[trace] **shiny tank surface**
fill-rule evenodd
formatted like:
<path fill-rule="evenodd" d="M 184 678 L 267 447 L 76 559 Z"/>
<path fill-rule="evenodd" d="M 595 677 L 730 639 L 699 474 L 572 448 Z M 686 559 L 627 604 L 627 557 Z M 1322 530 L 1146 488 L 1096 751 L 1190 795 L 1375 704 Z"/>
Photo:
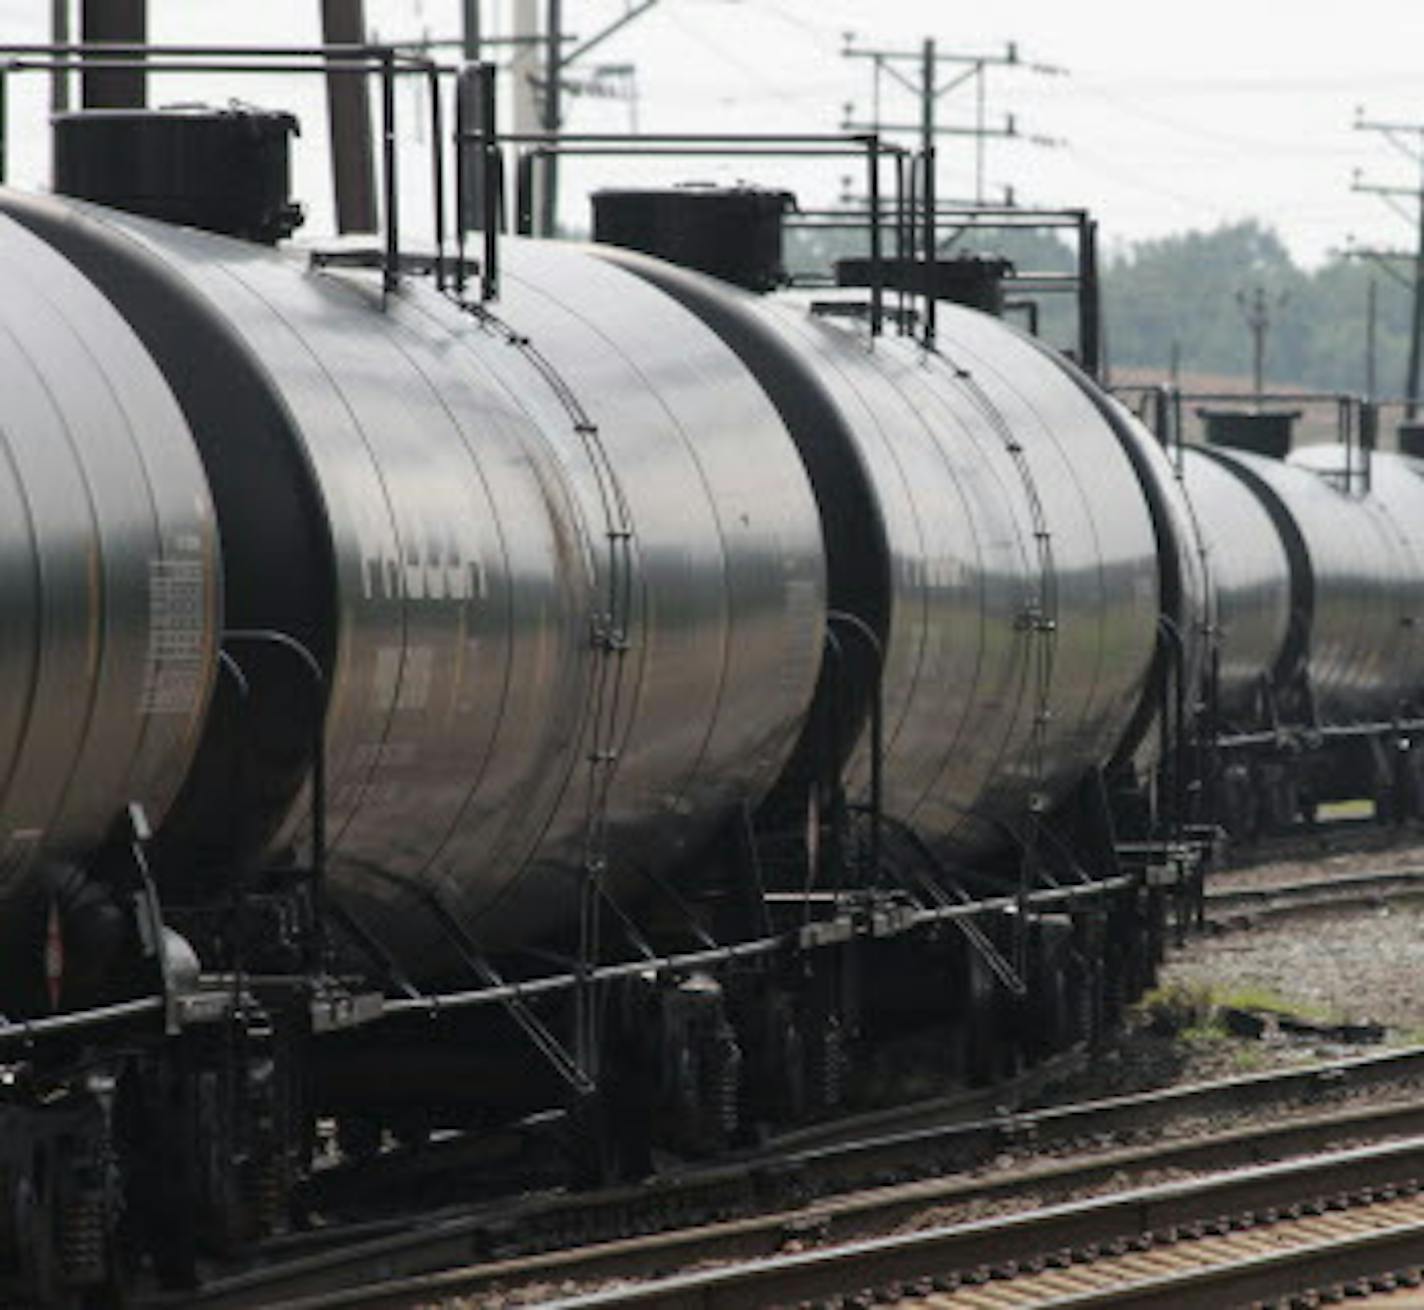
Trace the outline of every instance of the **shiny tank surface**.
<path fill-rule="evenodd" d="M 1136 473 L 1150 512 L 1157 544 L 1161 638 L 1146 694 L 1118 749 L 1117 759 L 1132 758 L 1141 772 L 1156 766 L 1170 747 L 1177 714 L 1187 719 L 1193 712 L 1211 656 L 1214 625 L 1214 605 L 1206 543 L 1184 484 L 1184 472 L 1177 452 L 1169 453 L 1151 431 L 1120 401 L 1106 393 L 1060 353 L 1039 343 L 1045 354 L 1073 377 L 1115 432 Z M 1170 718 L 1161 717 L 1165 706 Z"/>
<path fill-rule="evenodd" d="M 1036 794 L 1054 804 L 1091 769 L 1118 753 L 1142 704 L 1155 653 L 1161 601 L 1158 545 L 1146 495 L 1121 438 L 1081 382 L 1035 343 L 993 317 L 946 305 L 940 312 L 937 353 L 927 358 L 900 341 L 889 341 L 894 385 L 924 423 L 944 467 L 941 493 L 912 474 L 907 479 L 916 520 L 932 523 L 951 485 L 965 507 L 981 575 L 966 596 L 963 575 L 948 606 L 926 605 L 922 634 L 927 658 L 916 672 L 903 738 L 929 754 L 944 751 L 928 721 L 948 701 L 944 689 L 963 648 L 965 616 L 979 633 L 973 675 L 962 692 L 971 710 L 910 816 L 923 831 L 947 833 L 958 847 L 974 849 L 1021 823 Z M 921 596 L 943 589 L 946 572 L 931 566 L 923 580 L 910 574 L 896 604 L 906 618 L 918 611 Z M 1013 566 L 1001 550 L 1007 529 L 1017 544 Z M 912 399 L 922 385 L 938 406 Z M 1016 669 L 1014 682 L 1003 681 L 1003 667 Z"/>
<path fill-rule="evenodd" d="M 327 732 L 331 885 L 351 901 L 381 911 L 371 924 L 416 972 L 441 961 L 432 894 L 482 947 L 494 950 L 571 927 L 585 860 L 606 856 L 646 893 L 646 874 L 664 872 L 775 779 L 813 694 L 824 624 L 819 526 L 804 475 L 776 414 L 730 353 L 699 322 L 642 282 L 574 252 L 509 243 L 500 321 L 466 312 L 416 278 L 387 298 L 375 273 L 313 273 L 303 261 L 206 235 L 74 206 L 101 234 L 162 267 L 175 299 L 191 298 L 229 331 L 271 395 L 315 493 L 331 565 Z M 270 847 L 300 838 L 310 798 L 289 797 Z"/>
<path fill-rule="evenodd" d="M 418 303 L 500 379 L 505 395 L 534 421 L 571 486 L 593 573 L 593 615 L 626 631 L 627 653 L 613 669 L 595 656 L 592 714 L 601 695 L 607 726 L 592 725 L 594 751 L 616 752 L 616 772 L 606 801 L 610 865 L 627 891 L 645 891 L 637 871 L 678 865 L 741 805 L 754 806 L 778 778 L 804 724 L 818 678 L 825 625 L 825 567 L 819 519 L 807 477 L 780 416 L 734 353 L 692 314 L 657 289 L 581 249 L 552 242 L 506 242 L 501 294 L 489 322 L 430 295 Z M 533 872 L 502 892 L 490 914 L 520 922 L 540 916 L 562 895 L 571 896 L 589 817 L 588 772 L 580 767 L 550 822 Z M 626 612 L 610 614 L 610 571 L 621 567 L 615 534 L 622 518 L 630 528 Z M 528 347 L 510 348 L 511 331 L 528 340 Z"/>
<path fill-rule="evenodd" d="M 74 267 L 19 225 L 0 215 L 0 591 L 0 897 L 11 892 L 35 853 L 83 859 L 111 832 L 130 801 L 141 802 L 151 822 L 162 821 L 190 766 L 214 677 L 219 604 L 218 541 L 208 488 L 185 421 L 163 378 L 121 317 Z"/>
<path fill-rule="evenodd" d="M 946 306 L 938 354 L 888 334 L 874 344 L 778 298 L 758 300 L 639 256 L 608 250 L 603 256 L 666 288 L 718 329 L 772 394 L 797 439 L 820 500 L 827 543 L 831 603 L 862 618 L 884 645 L 885 808 L 948 853 L 968 854 L 1005 846 L 1035 804 L 1051 804 L 1116 751 L 1141 703 L 1156 645 L 1159 604 L 1157 548 L 1144 494 L 1120 441 L 1080 384 L 1033 343 L 997 320 Z M 862 718 L 849 774 L 857 789 L 868 783 L 869 745 Z"/>
<path fill-rule="evenodd" d="M 1299 615 L 1302 650 L 1317 715 L 1324 721 L 1347 722 L 1367 716 L 1391 716 L 1415 694 L 1418 678 L 1410 660 L 1413 641 L 1410 596 L 1417 587 L 1409 547 L 1380 501 L 1370 495 L 1342 491 L 1304 468 L 1244 452 L 1218 449 L 1202 452 L 1235 472 L 1257 495 L 1276 523 L 1291 563 L 1293 611 Z"/>
<path fill-rule="evenodd" d="M 1250 718 L 1258 709 L 1261 690 L 1282 673 L 1291 621 L 1291 568 L 1281 534 L 1257 494 L 1225 463 L 1216 459 L 1209 449 L 1187 446 L 1181 451 L 1185 487 L 1206 545 L 1214 608 L 1220 712 L 1229 719 Z"/>
<path fill-rule="evenodd" d="M 1417 460 L 1391 452 L 1372 452 L 1369 457 L 1367 491 L 1361 468 L 1361 451 L 1348 451 L 1340 444 L 1328 443 L 1299 447 L 1290 454 L 1289 463 L 1315 472 L 1340 489 L 1352 484 L 1356 493 L 1364 493 L 1386 523 L 1400 551 L 1394 590 L 1398 626 L 1396 656 L 1403 699 L 1419 708 L 1424 690 L 1424 480 L 1419 477 Z"/>

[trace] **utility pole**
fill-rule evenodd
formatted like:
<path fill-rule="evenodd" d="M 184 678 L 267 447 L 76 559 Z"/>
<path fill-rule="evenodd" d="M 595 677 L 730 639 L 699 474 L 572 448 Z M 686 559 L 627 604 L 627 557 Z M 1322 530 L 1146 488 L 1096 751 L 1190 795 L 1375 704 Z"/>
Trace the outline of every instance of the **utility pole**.
<path fill-rule="evenodd" d="M 1264 373 L 1267 337 L 1272 323 L 1271 310 L 1265 288 L 1258 284 L 1250 294 L 1240 291 L 1236 292 L 1236 299 L 1251 332 L 1253 344 L 1253 392 L 1256 405 L 1261 405 L 1264 393 Z M 1276 307 L 1283 307 L 1288 298 L 1284 292 L 1275 299 Z"/>
<path fill-rule="evenodd" d="M 465 216 L 483 215 L 482 199 L 485 186 L 497 184 L 495 178 L 487 178 L 482 175 L 484 160 L 483 150 L 471 138 L 457 145 L 465 160 L 465 185 L 462 206 Z M 482 56 L 481 0 L 462 0 L 461 56 L 466 67 L 478 66 Z M 479 106 L 465 101 L 463 116 L 458 126 L 463 134 L 472 134 L 481 127 Z"/>
<path fill-rule="evenodd" d="M 871 60 L 872 78 L 872 112 L 869 120 L 857 120 L 848 104 L 841 130 L 891 135 L 914 133 L 918 136 L 921 154 L 926 156 L 938 138 L 949 136 L 973 139 L 975 150 L 973 205 L 984 204 L 986 152 L 989 139 L 1023 137 L 1012 114 L 1006 115 L 1001 125 L 991 126 L 987 120 L 986 85 L 989 68 L 1014 67 L 1045 74 L 1061 74 L 1064 70 L 1047 64 L 1024 64 L 1015 43 L 1008 43 L 1002 53 L 978 54 L 939 50 L 934 39 L 926 39 L 919 50 L 878 49 L 856 46 L 853 34 L 847 33 L 843 57 Z M 915 123 L 888 121 L 882 117 L 882 85 L 888 78 L 919 100 L 919 114 Z M 937 122 L 937 105 L 947 94 L 972 83 L 975 95 L 974 122 L 949 125 Z M 1039 146 L 1060 144 L 1043 136 L 1024 138 Z M 941 66 L 957 69 L 942 83 L 938 81 Z"/>
<path fill-rule="evenodd" d="M 1373 403 L 1376 398 L 1378 388 L 1377 381 L 1377 358 L 1378 288 L 1377 279 L 1371 275 L 1367 289 L 1366 376 L 1366 399 Z"/>
<path fill-rule="evenodd" d="M 586 94 L 630 100 L 636 125 L 636 92 L 631 64 L 595 66 L 591 81 L 569 80 L 569 67 L 658 4 L 660 0 L 637 0 L 628 4 L 623 13 L 586 39 L 563 31 L 563 0 L 541 0 L 525 0 L 512 0 L 509 35 L 493 35 L 482 26 L 480 0 L 461 0 L 462 34 L 458 39 L 425 37 L 396 43 L 397 48 L 425 53 L 444 48 L 458 48 L 465 63 L 479 63 L 494 45 L 513 49 L 506 68 L 512 82 L 511 134 L 522 141 L 521 150 L 530 150 L 529 138 L 547 137 L 554 148 L 562 127 L 564 95 Z M 555 234 L 558 204 L 558 156 L 556 148 L 543 154 L 534 173 L 530 221 L 537 211 L 539 232 L 549 237 Z M 627 94 L 612 96 L 608 88 L 614 78 L 623 80 L 629 88 Z M 472 187 L 478 184 L 480 168 L 467 169 Z M 470 215 L 484 212 L 477 203 L 469 203 L 466 210 Z"/>
<path fill-rule="evenodd" d="M 481 59 L 482 31 L 481 23 L 480 0 L 462 0 L 462 53 L 465 63 L 478 63 Z"/>
<path fill-rule="evenodd" d="M 541 117 L 543 130 L 552 138 L 554 148 L 544 158 L 540 230 L 543 236 L 556 236 L 558 196 L 559 157 L 557 151 L 557 138 L 562 126 L 562 78 L 571 65 L 655 6 L 660 0 L 641 0 L 628 6 L 622 14 L 592 36 L 579 42 L 566 52 L 562 21 L 562 0 L 547 0 L 543 78 L 544 92 Z"/>
<path fill-rule="evenodd" d="M 1420 171 L 1420 182 L 1414 188 L 1362 183 L 1357 172 L 1351 187 L 1354 191 L 1378 195 L 1415 226 L 1415 246 L 1412 254 L 1406 255 L 1402 252 L 1356 251 L 1361 255 L 1379 260 L 1410 258 L 1413 264 L 1411 330 L 1404 391 L 1406 400 L 1405 420 L 1414 420 L 1419 407 L 1420 393 L 1421 358 L 1424 354 L 1424 124 L 1369 121 L 1357 115 L 1355 129 L 1379 132 L 1392 145 L 1412 161 Z M 1413 202 L 1412 207 L 1402 203 L 1406 199 Z"/>
<path fill-rule="evenodd" d="M 557 138 L 562 123 L 561 100 L 561 80 L 564 66 L 562 46 L 562 0 L 547 0 L 545 36 L 543 128 L 551 138 Z M 546 237 L 557 236 L 558 182 L 559 160 L 556 139 L 555 148 L 545 158 L 541 211 L 540 229 Z"/>
<path fill-rule="evenodd" d="M 336 227 L 339 234 L 377 232 L 378 228 L 374 156 L 370 116 L 368 77 L 333 64 L 325 76 Z M 320 0 L 322 40 L 325 45 L 361 45 L 367 42 L 364 0 Z"/>
<path fill-rule="evenodd" d="M 52 0 L 51 15 L 51 41 L 55 46 L 69 45 L 71 37 L 70 0 Z M 51 74 L 51 111 L 56 114 L 68 111 L 70 107 L 69 84 L 69 71 L 60 67 Z"/>
<path fill-rule="evenodd" d="M 110 43 L 139 46 L 147 44 L 147 0 L 81 0 L 81 35 L 83 43 Z M 146 105 L 147 76 L 141 62 L 129 60 L 135 67 L 105 69 L 103 56 L 85 57 L 82 78 L 83 107 L 87 109 L 116 108 L 142 108 Z"/>

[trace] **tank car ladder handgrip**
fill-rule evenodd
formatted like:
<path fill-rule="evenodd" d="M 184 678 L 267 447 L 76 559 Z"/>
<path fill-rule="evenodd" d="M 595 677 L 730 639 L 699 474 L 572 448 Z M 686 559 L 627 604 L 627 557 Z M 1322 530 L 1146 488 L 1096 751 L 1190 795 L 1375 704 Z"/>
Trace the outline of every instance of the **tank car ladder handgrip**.
<path fill-rule="evenodd" d="M 326 935 L 327 793 L 325 736 L 327 683 L 321 664 L 303 642 L 287 633 L 274 629 L 230 629 L 223 633 L 222 644 L 232 643 L 256 645 L 282 651 L 294 657 L 306 674 L 313 702 L 310 748 L 312 789 L 311 819 L 312 823 L 310 877 L 313 925 L 312 962 L 320 972 L 326 965 Z"/>
<path fill-rule="evenodd" d="M 1052 717 L 1051 694 L 1054 672 L 1058 618 L 1057 574 L 1051 532 L 1041 495 L 1025 449 L 972 371 L 940 352 L 931 339 L 925 343 L 926 353 L 943 358 L 992 431 L 999 437 L 1018 474 L 1029 509 L 1038 569 L 1037 595 L 1029 599 L 1022 614 L 1022 628 L 1036 639 L 1031 651 L 1036 699 L 1028 757 L 1031 782 L 1026 838 L 1023 842 L 1019 891 L 1020 909 L 1016 946 L 1020 973 L 1027 973 L 1026 894 L 1037 875 L 1039 841 L 1048 800 L 1044 790 L 1047 730 Z"/>
<path fill-rule="evenodd" d="M 139 885 L 135 897 L 139 910 L 138 919 L 141 938 L 146 926 L 149 947 L 154 957 L 162 994 L 165 1035 L 172 1037 L 181 1033 L 183 1027 L 179 1012 L 162 906 L 147 857 L 146 846 L 151 837 L 151 830 L 146 813 L 141 803 L 134 801 L 126 806 L 123 817 L 126 849 Z"/>
<path fill-rule="evenodd" d="M 634 583 L 633 552 L 634 527 L 630 508 L 596 423 L 585 410 L 575 390 L 530 338 L 514 329 L 483 304 L 471 303 L 456 295 L 455 302 L 480 325 L 520 352 L 562 407 L 589 462 L 604 523 L 604 537 L 607 550 L 605 609 L 590 616 L 590 645 L 596 656 L 590 676 L 589 742 L 585 757 L 588 766 L 583 845 L 584 880 L 579 892 L 579 958 L 575 1007 L 575 1071 L 583 1078 L 586 1070 L 595 1070 L 598 1052 L 597 1015 L 588 979 L 600 951 L 600 909 L 608 860 L 608 811 L 611 788 L 620 760 L 618 735 L 622 711 L 626 658 L 630 645 Z"/>

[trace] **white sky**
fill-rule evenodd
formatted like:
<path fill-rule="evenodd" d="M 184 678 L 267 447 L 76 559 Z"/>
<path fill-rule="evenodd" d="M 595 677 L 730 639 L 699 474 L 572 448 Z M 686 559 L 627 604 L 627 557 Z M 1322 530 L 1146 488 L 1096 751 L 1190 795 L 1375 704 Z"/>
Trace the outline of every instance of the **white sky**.
<path fill-rule="evenodd" d="M 869 63 L 841 58 L 844 31 L 853 30 L 861 43 L 910 48 L 930 34 L 946 49 L 988 53 L 1016 40 L 1024 59 L 1064 66 L 1068 76 L 1038 76 L 1026 70 L 992 70 L 988 103 L 991 122 L 1012 109 L 1023 132 L 1065 139 L 1060 149 L 997 141 L 989 144 L 987 176 L 991 189 L 1013 184 L 1021 202 L 1085 206 L 1098 213 L 1109 245 L 1254 216 L 1278 228 L 1299 258 L 1314 263 L 1352 234 L 1368 244 L 1409 244 L 1412 226 L 1378 198 L 1349 191 L 1355 167 L 1370 181 L 1414 185 L 1421 168 L 1377 134 L 1352 130 L 1357 105 L 1375 119 L 1424 123 L 1424 4 L 1417 0 L 1355 0 L 1348 4 L 1210 0 L 1175 6 L 1159 0 L 1004 0 L 970 7 L 919 0 L 665 0 L 602 47 L 592 60 L 637 63 L 643 130 L 830 131 L 838 128 L 844 102 L 869 109 Z M 150 0 L 154 40 L 311 41 L 317 37 L 316 0 Z M 741 177 L 790 184 L 807 204 L 829 201 L 839 191 L 840 165 L 700 161 L 656 167 L 599 160 L 566 167 L 564 218 L 579 222 L 586 188 L 607 181 Z M 292 89 L 249 77 L 234 85 L 157 82 L 153 99 L 237 97 L 296 108 L 307 126 L 298 165 L 298 187 L 320 229 L 327 213 L 320 86 Z M 10 177 L 22 185 L 43 185 L 47 172 L 42 80 L 31 75 L 11 79 Z M 369 18 L 382 35 L 455 34 L 459 0 L 367 0 Z M 0 40 L 43 40 L 49 0 L 0 0 Z M 622 131 L 629 123 L 627 106 L 576 99 L 566 124 L 570 131 Z M 567 30 L 586 38 L 623 11 L 626 0 L 563 0 Z M 943 142 L 940 190 L 953 194 L 973 187 L 972 151 L 967 143 Z M 940 102 L 944 122 L 971 119 L 973 98 L 960 91 Z M 507 30 L 509 0 L 485 0 L 487 29 Z M 886 94 L 885 109 L 901 120 L 914 117 L 909 95 Z M 401 99 L 412 138 L 420 100 L 413 89 Z M 412 208 L 421 205 L 419 178 L 410 177 Z"/>

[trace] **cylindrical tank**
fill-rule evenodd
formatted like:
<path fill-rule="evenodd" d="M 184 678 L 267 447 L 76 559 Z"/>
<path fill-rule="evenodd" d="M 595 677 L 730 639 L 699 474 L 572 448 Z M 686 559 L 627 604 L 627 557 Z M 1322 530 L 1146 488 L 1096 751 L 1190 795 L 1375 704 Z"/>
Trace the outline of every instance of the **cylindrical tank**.
<path fill-rule="evenodd" d="M 1397 552 L 1392 593 L 1395 604 L 1395 640 L 1393 647 L 1401 700 L 1418 706 L 1424 687 L 1424 480 L 1416 473 L 1417 464 L 1409 456 L 1377 451 L 1368 454 L 1368 478 L 1363 467 L 1364 454 L 1360 450 L 1348 451 L 1341 445 L 1328 443 L 1302 447 L 1291 453 L 1290 462 L 1320 475 L 1338 489 L 1351 490 L 1356 497 L 1366 499 L 1386 528 Z"/>
<path fill-rule="evenodd" d="M 1169 455 L 1157 438 L 1118 400 L 1101 391 L 1089 378 L 1057 352 L 1039 343 L 1045 354 L 1073 377 L 1113 428 L 1136 473 L 1156 532 L 1161 632 L 1157 656 L 1146 694 L 1118 749 L 1117 759 L 1134 758 L 1140 770 L 1151 768 L 1171 746 L 1178 709 L 1185 720 L 1194 714 L 1211 652 L 1214 623 L 1213 596 L 1205 541 L 1185 487 L 1181 463 Z"/>
<path fill-rule="evenodd" d="M 1292 601 L 1290 564 L 1281 535 L 1259 496 L 1224 462 L 1202 447 L 1186 446 L 1182 452 L 1183 480 L 1206 546 L 1213 601 L 1218 679 L 1218 707 L 1226 720 L 1244 721 L 1256 711 L 1261 690 L 1284 677 L 1287 641 L 1291 626 Z"/>
<path fill-rule="evenodd" d="M 940 350 L 927 356 L 914 342 L 886 335 L 869 351 L 863 340 L 788 303 L 760 300 L 639 256 L 606 250 L 602 255 L 668 290 L 718 331 L 762 382 L 796 438 L 818 495 L 826 538 L 832 608 L 861 618 L 883 645 L 885 809 L 944 851 L 964 854 L 1005 847 L 1033 807 L 1048 806 L 1116 751 L 1140 705 L 1156 647 L 1159 594 L 1157 545 L 1143 490 L 1118 437 L 1078 381 L 1014 328 L 969 310 L 942 307 Z M 849 775 L 858 789 L 867 785 L 869 748 L 861 705 Z"/>
<path fill-rule="evenodd" d="M 1303 468 L 1244 452 L 1216 449 L 1205 452 L 1241 479 L 1261 501 L 1278 529 L 1290 563 L 1292 610 L 1297 619 L 1286 653 L 1287 666 L 1303 659 L 1315 713 L 1321 720 L 1345 722 L 1395 713 L 1414 694 L 1419 677 L 1411 662 L 1410 597 L 1414 564 L 1407 546 L 1377 498 L 1340 490 Z M 1234 540 L 1223 543 L 1222 552 L 1238 549 Z"/>
<path fill-rule="evenodd" d="M 230 568 L 247 583 L 237 627 L 295 629 L 326 672 L 332 887 L 350 903 L 382 911 L 370 924 L 416 973 L 443 964 L 434 896 L 484 950 L 506 947 L 574 925 L 585 860 L 605 854 L 628 892 L 697 847 L 743 803 L 754 803 L 780 772 L 815 689 L 824 621 L 822 550 L 815 508 L 804 473 L 776 412 L 715 334 L 645 283 L 578 252 L 509 242 L 501 320 L 467 312 L 419 282 L 385 297 L 375 273 L 315 274 L 299 259 L 68 202 L 7 202 L 48 237 L 74 248 L 174 377 L 193 377 L 194 412 L 223 373 L 228 395 L 193 424 L 234 540 Z M 260 727 L 264 790 L 244 807 L 271 813 L 260 839 L 270 855 L 299 835 L 308 800 L 296 792 L 307 771 L 296 713 L 258 716 L 264 699 L 288 711 L 297 666 L 248 648 L 253 709 L 224 732 Z M 216 784 L 208 781 L 191 800 L 200 810 Z"/>
<path fill-rule="evenodd" d="M 122 317 L 68 261 L 17 223 L 0 218 L 0 514 L 0 854 L 0 899 L 13 892 L 36 855 L 84 858 L 111 832 L 130 802 L 139 802 L 153 823 L 162 821 L 191 763 L 215 673 L 219 593 L 219 548 L 212 503 L 187 424 L 162 376 Z"/>

